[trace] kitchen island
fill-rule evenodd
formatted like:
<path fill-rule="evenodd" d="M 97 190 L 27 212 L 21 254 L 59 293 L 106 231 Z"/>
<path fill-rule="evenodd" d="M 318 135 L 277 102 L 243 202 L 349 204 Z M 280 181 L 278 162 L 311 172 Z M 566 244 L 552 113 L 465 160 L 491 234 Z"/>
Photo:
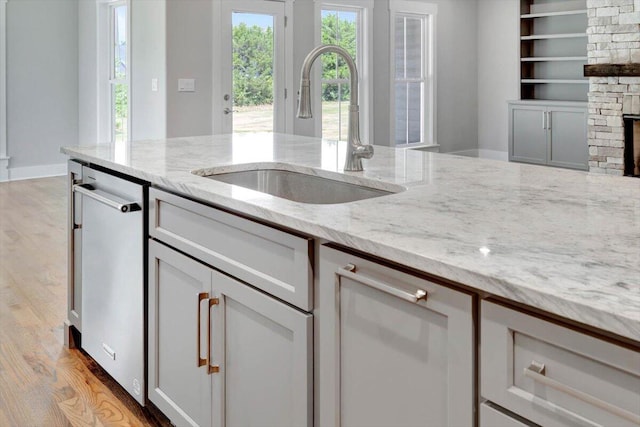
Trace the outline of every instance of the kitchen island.
<path fill-rule="evenodd" d="M 365 171 L 349 175 L 359 178 L 404 186 L 407 190 L 397 194 L 339 205 L 311 205 L 298 203 L 218 182 L 192 174 L 194 170 L 209 169 L 215 173 L 280 164 L 288 169 L 326 171 L 333 179 L 339 179 L 343 162 L 344 147 L 334 142 L 299 136 L 260 134 L 187 138 L 126 143 L 121 147 L 107 145 L 63 148 L 65 154 L 204 201 L 224 206 L 234 211 L 334 242 L 456 282 L 640 342 L 640 180 L 464 157 L 377 147 L 374 158 L 365 162 Z"/>
<path fill-rule="evenodd" d="M 314 138 L 277 134 L 240 134 L 63 148 L 69 157 L 149 182 L 153 186 L 150 206 L 178 207 L 193 216 L 244 229 L 234 222 L 247 219 L 293 233 L 293 240 L 307 236 L 326 247 L 308 254 L 320 258 L 314 281 L 315 297 L 289 300 L 285 292 L 254 286 L 316 316 L 315 381 L 348 366 L 349 355 L 356 360 L 364 354 L 351 353 L 343 346 L 341 362 L 333 359 L 341 339 L 326 333 L 340 329 L 344 335 L 351 330 L 326 314 L 335 300 L 327 288 L 343 279 L 346 295 L 353 291 L 356 267 L 331 251 L 352 250 L 354 262 L 383 278 L 412 284 L 414 275 L 423 274 L 426 281 L 419 282 L 437 302 L 438 297 L 455 309 L 438 312 L 447 319 L 443 340 L 450 343 L 444 357 L 450 373 L 459 370 L 461 378 L 448 377 L 449 390 L 468 390 L 454 406 L 454 392 L 448 401 L 449 416 L 443 415 L 450 425 L 472 425 L 474 402 L 474 337 L 480 333 L 499 350 L 514 343 L 518 349 L 529 345 L 519 337 L 532 335 L 554 344 L 554 337 L 539 336 L 556 327 L 546 321 L 537 327 L 535 318 L 516 312 L 506 315 L 498 302 L 511 304 L 519 310 L 542 316 L 637 349 L 630 352 L 620 346 L 620 355 L 606 345 L 599 350 L 617 360 L 616 367 L 639 375 L 637 346 L 640 341 L 640 180 L 418 151 L 377 147 L 374 158 L 364 161 L 364 172 L 342 173 L 344 145 Z M 395 194 L 347 203 L 326 205 L 299 203 L 210 179 L 201 175 L 270 168 L 304 173 L 390 191 Z M 339 378 L 316 384 L 316 424 L 331 425 L 345 420 L 339 404 L 357 408 L 359 404 L 371 407 L 373 400 L 356 400 Z M 207 249 L 199 245 L 184 246 L 185 239 L 154 224 L 161 213 L 151 212 L 150 236 L 184 252 L 197 247 L 195 258 L 213 266 L 218 258 L 233 271 L 226 273 L 248 283 L 263 281 L 265 275 L 250 269 L 251 275 L 218 253 L 226 248 Z M 546 414 L 528 413 L 521 402 L 483 385 L 482 395 L 540 424 L 559 422 Z M 635 377 L 630 393 L 614 392 L 628 397 L 618 405 L 633 409 L 640 396 Z M 157 266 L 175 256 L 152 241 L 151 250 Z M 421 305 L 422 294 L 411 295 L 379 286 L 380 280 L 361 280 Z M 573 347 L 589 352 L 600 345 L 585 335 Z M 182 417 L 180 409 L 171 420 L 199 425 L 211 422 Z M 482 331 L 475 330 L 477 300 L 482 300 Z M 502 342 L 502 325 L 522 331 Z M 470 296 L 462 302 L 447 294 L 450 287 Z M 544 368 L 533 364 L 524 371 L 544 377 Z M 516 359 L 504 362 L 516 365 L 531 356 L 514 352 Z M 492 420 L 493 411 L 485 402 L 481 419 Z M 399 270 L 377 271 L 377 260 Z M 484 357 L 481 369 L 492 375 L 489 357 Z M 211 215 L 197 202 L 224 210 Z M 332 389 L 342 390 L 342 403 L 333 401 Z M 637 422 L 628 408 L 622 418 Z M 568 330 L 563 328 L 551 334 L 560 337 Z M 453 362 L 462 354 L 466 355 L 458 367 Z M 590 411 L 601 411 L 590 407 L 581 414 L 590 417 Z M 149 272 L 156 283 L 161 272 Z M 191 265 L 186 257 L 175 264 Z M 303 251 L 304 242 L 291 243 Z M 197 277 L 209 277 L 206 268 Z M 467 313 L 463 323 L 455 316 Z M 445 286 L 430 288 L 432 281 Z M 223 368 L 210 366 L 210 373 Z M 170 218 L 178 213 L 166 210 Z M 182 207 L 179 197 L 187 197 Z M 467 343 L 456 348 L 454 342 Z M 602 387 L 593 382 L 594 391 Z M 216 297 L 209 307 L 219 303 Z"/>

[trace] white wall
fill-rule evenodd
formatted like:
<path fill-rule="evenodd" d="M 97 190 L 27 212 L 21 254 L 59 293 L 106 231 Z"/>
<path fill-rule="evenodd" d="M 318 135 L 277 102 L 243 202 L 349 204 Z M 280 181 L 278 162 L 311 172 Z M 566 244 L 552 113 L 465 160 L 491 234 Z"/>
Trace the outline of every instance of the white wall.
<path fill-rule="evenodd" d="M 167 137 L 203 135 L 212 134 L 212 96 L 213 72 L 212 68 L 213 30 L 212 25 L 213 9 L 212 2 L 200 0 L 168 0 L 167 6 Z M 190 78 L 196 80 L 196 92 L 178 92 L 178 78 Z"/>
<path fill-rule="evenodd" d="M 98 35 L 96 29 L 97 25 L 98 9 L 96 1 L 78 1 L 78 94 L 79 110 L 78 123 L 79 135 L 78 140 L 80 145 L 88 145 L 100 143 L 98 134 L 98 91 L 97 87 L 98 65 Z"/>
<path fill-rule="evenodd" d="M 7 139 L 9 162 L 9 179 L 64 173 L 65 156 L 59 153 L 60 146 L 78 144 L 78 4 L 77 0 L 14 0 L 7 3 Z"/>
<path fill-rule="evenodd" d="M 437 143 L 441 145 L 440 152 L 447 152 L 473 149 L 477 148 L 477 53 L 476 49 L 477 23 L 477 0 L 423 0 L 438 5 L 436 42 L 437 46 L 436 59 L 437 97 L 436 101 L 437 121 Z M 389 52 L 389 28 L 388 5 L 378 0 L 374 9 L 374 126 L 375 144 L 388 145 L 394 140 L 389 133 L 390 127 L 390 117 L 387 106 L 387 101 L 390 97 Z"/>
<path fill-rule="evenodd" d="M 167 64 L 166 41 L 166 0 L 131 0 L 131 69 L 130 73 L 131 85 L 131 136 L 133 140 L 165 138 L 167 133 Z M 154 78 L 158 79 L 158 91 L 152 91 L 152 82 Z"/>
<path fill-rule="evenodd" d="M 478 36 L 477 40 L 478 58 L 478 149 L 483 150 L 490 150 L 504 153 L 508 152 L 508 114 L 507 101 L 518 99 L 519 95 L 519 0 L 479 0 L 478 7 Z"/>

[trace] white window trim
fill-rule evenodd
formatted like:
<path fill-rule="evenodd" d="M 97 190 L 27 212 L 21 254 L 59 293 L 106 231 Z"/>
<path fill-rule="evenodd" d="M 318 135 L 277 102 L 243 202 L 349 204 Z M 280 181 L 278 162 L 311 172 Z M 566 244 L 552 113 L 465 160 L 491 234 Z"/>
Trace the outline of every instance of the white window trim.
<path fill-rule="evenodd" d="M 127 46 L 126 53 L 127 73 L 126 78 L 122 82 L 127 84 L 128 111 L 127 116 L 127 140 L 131 140 L 132 125 L 131 78 L 132 69 L 131 64 L 131 0 L 95 0 L 98 4 L 97 47 L 98 55 L 97 78 L 98 85 L 97 89 L 98 109 L 98 138 L 101 143 L 114 143 L 113 126 L 113 116 L 111 96 L 111 88 L 114 81 L 110 72 L 113 61 L 113 47 L 111 41 L 111 36 L 113 29 L 111 7 L 117 4 L 124 4 L 127 8 L 127 22 L 126 26 L 127 36 Z"/>
<path fill-rule="evenodd" d="M 314 16 L 315 26 L 315 45 L 321 45 L 321 14 L 323 9 L 352 11 L 359 10 L 361 18 L 361 24 L 358 36 L 362 43 L 357 55 L 356 61 L 359 77 L 359 102 L 361 138 L 363 143 L 373 143 L 372 97 L 373 75 L 372 65 L 373 61 L 373 52 L 371 39 L 373 32 L 373 16 L 374 0 L 314 0 L 315 6 Z M 315 118 L 315 134 L 318 138 L 322 135 L 321 90 L 319 67 L 314 67 L 312 89 L 314 94 L 313 111 L 316 111 Z"/>
<path fill-rule="evenodd" d="M 436 53 L 437 17 L 438 8 L 437 4 L 402 0 L 389 0 L 389 7 L 390 30 L 389 34 L 390 48 L 389 52 L 390 64 L 390 95 L 389 99 L 390 111 L 390 131 L 389 135 L 391 147 L 408 148 L 437 146 L 437 113 L 436 109 L 437 95 L 437 70 Z M 421 16 L 427 16 L 428 21 L 426 38 L 428 57 L 425 61 L 431 69 L 426 71 L 431 73 L 431 78 L 425 83 L 427 96 L 424 101 L 426 105 L 426 115 L 423 119 L 428 130 L 424 136 L 426 140 L 420 143 L 406 144 L 399 146 L 395 144 L 395 63 L 393 59 L 395 54 L 395 45 L 393 41 L 395 34 L 395 19 L 397 14 L 413 14 Z"/>
<path fill-rule="evenodd" d="M 7 149 L 7 114 L 6 91 L 6 6 L 7 0 L 0 0 L 0 182 L 9 181 L 9 172 L 8 167 L 9 159 Z"/>

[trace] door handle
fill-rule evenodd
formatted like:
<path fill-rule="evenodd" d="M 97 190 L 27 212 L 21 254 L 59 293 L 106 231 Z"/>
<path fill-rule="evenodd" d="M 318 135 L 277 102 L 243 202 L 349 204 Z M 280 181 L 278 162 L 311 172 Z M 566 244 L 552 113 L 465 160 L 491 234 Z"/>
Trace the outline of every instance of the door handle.
<path fill-rule="evenodd" d="M 546 113 L 547 117 L 547 128 L 549 131 L 552 127 L 552 119 L 551 121 L 552 116 L 551 116 L 550 112 L 547 111 Z"/>
<path fill-rule="evenodd" d="M 420 301 L 427 301 L 428 294 L 425 290 L 419 289 L 413 294 L 388 285 L 379 281 L 355 273 L 356 269 L 355 265 L 349 263 L 348 265 L 338 270 L 336 274 L 363 284 L 384 292 L 391 295 L 413 303 L 417 303 Z"/>
<path fill-rule="evenodd" d="M 95 189 L 91 184 L 75 184 L 73 187 L 73 191 L 88 197 L 117 210 L 123 213 L 135 212 L 141 210 L 141 208 L 139 204 L 135 202 L 128 202 L 120 200 L 114 200 L 119 198 L 101 190 Z"/>
<path fill-rule="evenodd" d="M 208 344 L 207 353 L 207 363 L 208 367 L 207 370 L 208 374 L 217 373 L 219 372 L 219 365 L 211 365 L 211 346 L 212 342 L 211 335 L 211 308 L 215 305 L 219 304 L 219 298 L 210 298 L 208 304 L 208 335 L 207 346 Z"/>
<path fill-rule="evenodd" d="M 208 364 L 208 359 L 201 358 L 201 306 L 202 301 L 209 298 L 209 293 L 199 293 L 198 296 L 197 321 L 197 368 Z"/>
<path fill-rule="evenodd" d="M 229 114 L 237 112 L 237 110 L 232 110 L 232 109 L 228 107 L 223 110 L 224 114 L 228 115 Z"/>
<path fill-rule="evenodd" d="M 637 424 L 640 424 L 640 415 L 628 411 L 613 405 L 596 397 L 576 389 L 546 376 L 545 369 L 545 365 L 532 360 L 530 365 L 524 369 L 524 376 L 530 378 L 534 381 L 564 393 L 598 408 Z"/>

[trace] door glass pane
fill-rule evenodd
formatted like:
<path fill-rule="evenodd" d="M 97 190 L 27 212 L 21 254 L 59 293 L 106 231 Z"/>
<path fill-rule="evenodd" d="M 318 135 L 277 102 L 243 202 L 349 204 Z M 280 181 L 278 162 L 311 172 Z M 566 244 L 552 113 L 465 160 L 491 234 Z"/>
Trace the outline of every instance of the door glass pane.
<path fill-rule="evenodd" d="M 323 84 L 322 87 L 323 100 L 322 105 L 322 137 L 326 139 L 346 141 L 348 134 L 348 121 L 350 94 L 348 84 Z"/>
<path fill-rule="evenodd" d="M 113 45 L 114 53 L 114 61 L 112 73 L 113 78 L 118 79 L 122 79 L 126 78 L 127 68 L 126 58 L 127 44 L 126 21 L 127 23 L 126 14 L 126 5 L 113 7 L 114 17 L 114 47 Z"/>
<path fill-rule="evenodd" d="M 128 84 L 113 84 L 112 87 L 113 110 L 112 114 L 113 120 L 113 142 L 122 142 L 127 140 L 128 118 Z"/>
<path fill-rule="evenodd" d="M 326 54 L 321 57 L 322 63 L 322 138 L 334 140 L 346 140 L 348 136 L 348 105 L 350 98 L 350 73 L 347 65 L 343 58 L 335 54 Z M 357 57 L 358 41 L 358 12 L 345 10 L 322 10 L 322 27 L 321 36 L 323 44 L 337 45 L 345 49 L 355 61 Z"/>
<path fill-rule="evenodd" d="M 234 103 L 233 112 L 233 132 L 272 132 L 274 128 L 274 80 L 274 17 L 270 15 L 251 13 L 234 12 L 232 16 L 233 32 L 233 99 Z"/>

